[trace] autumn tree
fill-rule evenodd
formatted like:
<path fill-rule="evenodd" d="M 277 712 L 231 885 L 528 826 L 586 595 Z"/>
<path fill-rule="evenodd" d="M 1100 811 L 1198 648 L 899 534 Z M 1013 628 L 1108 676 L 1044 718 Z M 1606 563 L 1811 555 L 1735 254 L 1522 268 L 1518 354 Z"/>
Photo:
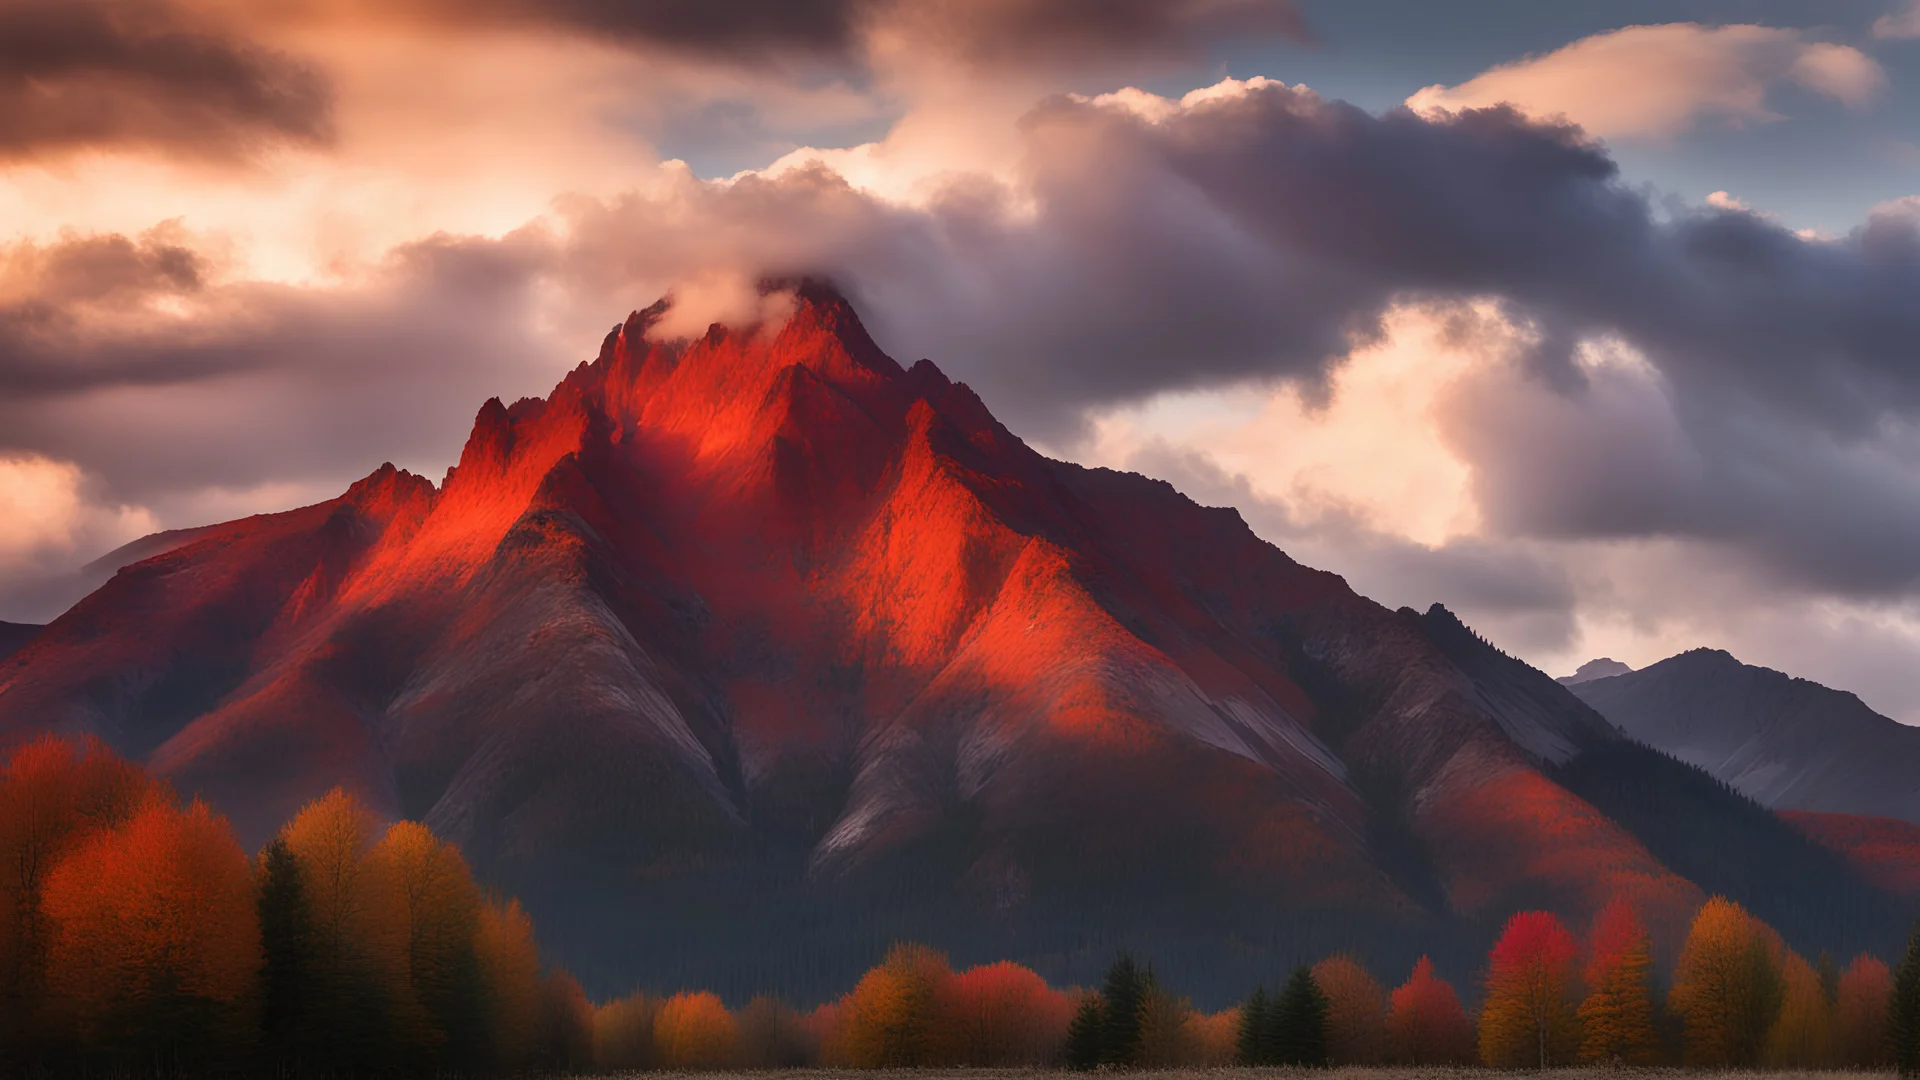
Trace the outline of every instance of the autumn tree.
<path fill-rule="evenodd" d="M 1430 959 L 1422 957 L 1416 964 L 1408 980 L 1391 994 L 1387 1024 L 1389 1048 L 1395 1061 L 1415 1065 L 1455 1065 L 1468 1063 L 1474 1056 L 1475 1032 L 1452 985 L 1437 977 Z"/>
<path fill-rule="evenodd" d="M 662 1002 L 655 1019 L 654 1028 L 655 1055 L 660 1067 L 679 1070 L 709 1070 L 732 1064 L 736 1055 L 739 1034 L 737 1022 L 716 994 L 703 991 L 678 993 Z"/>
<path fill-rule="evenodd" d="M 62 858 L 90 836 L 126 822 L 146 799 L 165 796 L 162 789 L 95 739 L 78 744 L 48 734 L 15 749 L 0 776 L 0 1058 L 34 1051 L 37 1037 L 45 1031 L 47 929 L 41 899 L 45 880 Z"/>
<path fill-rule="evenodd" d="M 1583 1063 L 1643 1066 L 1658 1063 L 1660 1045 L 1655 1031 L 1651 982 L 1651 938 L 1631 904 L 1614 900 L 1597 915 L 1590 933 L 1589 958 L 1583 978 L 1590 992 L 1577 1011 L 1582 1035 L 1579 1058 Z"/>
<path fill-rule="evenodd" d="M 547 1071 L 561 1073 L 583 1072 L 593 1065 L 593 1009 L 577 978 L 564 969 L 556 968 L 540 979 L 538 986 L 537 1040 L 536 1061 Z"/>
<path fill-rule="evenodd" d="M 1889 1063 L 1888 1017 L 1893 988 L 1892 974 L 1883 962 L 1867 954 L 1860 954 L 1840 974 L 1837 981 L 1835 1000 L 1835 1064 L 1851 1068 L 1877 1068 Z"/>
<path fill-rule="evenodd" d="M 380 825 L 372 812 L 348 791 L 336 789 L 302 809 L 280 834 L 296 865 L 305 896 L 313 970 L 308 1019 L 314 1029 L 310 1067 L 323 1072 L 363 1072 L 384 1069 L 391 1061 L 395 1050 L 396 1021 L 414 1007 L 408 980 L 407 931 L 404 904 L 386 862 L 372 856 Z"/>
<path fill-rule="evenodd" d="M 1038 974 L 1019 964 L 1003 961 L 968 969 L 948 981 L 948 1000 L 944 1007 L 949 1048 L 942 1057 L 955 1063 L 980 1067 L 1048 1064 L 1060 1055 L 1073 1008 L 1067 996 L 1049 987 Z"/>
<path fill-rule="evenodd" d="M 1321 961 L 1312 968 L 1313 980 L 1328 998 L 1327 1049 L 1330 1062 L 1336 1065 L 1376 1065 L 1385 1054 L 1387 1001 L 1385 990 L 1353 956 L 1340 954 Z"/>
<path fill-rule="evenodd" d="M 484 1056 L 485 1008 L 476 943 L 482 897 L 458 848 L 436 837 L 422 824 L 402 821 L 391 826 L 369 854 L 398 904 L 397 914 L 403 927 L 408 989 L 401 1034 L 409 1056 L 417 1060 L 422 1070 L 470 1069 L 485 1063 Z"/>
<path fill-rule="evenodd" d="M 1772 932 L 1737 904 L 1715 896 L 1696 915 L 1677 966 L 1669 1003 L 1684 1023 L 1687 1064 L 1717 1067 L 1749 1067 L 1757 1062 L 1781 1002 L 1781 983 Z"/>
<path fill-rule="evenodd" d="M 1546 1067 L 1572 1063 L 1580 1044 L 1576 1012 L 1576 942 L 1557 917 L 1547 912 L 1531 911 L 1512 915 L 1490 953 L 1485 996 L 1479 1023 L 1479 1049 L 1482 1062 L 1495 1067 Z"/>
<path fill-rule="evenodd" d="M 544 1032 L 542 1023 L 543 989 L 537 946 L 531 921 L 516 900 L 485 903 L 480 910 L 475 944 L 492 1060 L 497 1068 L 512 1071 L 527 1068 L 539 1060 Z"/>
<path fill-rule="evenodd" d="M 1204 1068 L 1220 1068 L 1234 1065 L 1238 1060 L 1238 1038 L 1240 1027 L 1240 1013 L 1237 1007 L 1210 1014 L 1194 1014 L 1189 1023 L 1193 1033 L 1194 1053 L 1192 1064 Z"/>
<path fill-rule="evenodd" d="M 629 995 L 601 1005 L 595 1009 L 593 1020 L 594 1059 L 598 1069 L 614 1072 L 634 1072 L 658 1068 L 658 1059 L 654 1049 L 654 1027 L 661 1003 L 645 993 L 637 991 Z"/>
<path fill-rule="evenodd" d="M 953 976 L 944 955 L 923 945 L 902 944 L 892 947 L 881 964 L 867 973 L 841 1003 L 836 1054 L 853 1067 L 918 1067 L 937 1063 L 944 1020 L 938 1011 L 951 996 L 947 985 Z"/>
<path fill-rule="evenodd" d="M 1916 924 L 1910 936 L 1906 952 L 1895 973 L 1887 1023 L 1893 1061 L 1902 1076 L 1920 1075 L 1920 924 Z"/>
<path fill-rule="evenodd" d="M 1787 951 L 1780 963 L 1781 1004 L 1767 1034 L 1762 1056 L 1764 1063 L 1773 1067 L 1814 1068 L 1828 1064 L 1832 1051 L 1832 1016 L 1819 972 L 1797 953 Z"/>
<path fill-rule="evenodd" d="M 260 941 L 251 868 L 226 821 L 197 801 L 184 811 L 162 799 L 147 799 L 125 824 L 96 833 L 63 858 L 46 877 L 42 904 L 47 921 L 48 996 L 61 1019 L 76 1028 L 83 1045 L 117 1059 L 172 1073 L 224 1051 L 234 1053 L 251 1027 L 260 962 Z"/>
<path fill-rule="evenodd" d="M 773 996 L 762 994 L 754 997 L 738 1014 L 737 1061 L 748 1068 L 769 1069 L 796 1069 L 812 1064 L 816 1054 L 813 1037 L 805 1018 L 784 1002 Z"/>

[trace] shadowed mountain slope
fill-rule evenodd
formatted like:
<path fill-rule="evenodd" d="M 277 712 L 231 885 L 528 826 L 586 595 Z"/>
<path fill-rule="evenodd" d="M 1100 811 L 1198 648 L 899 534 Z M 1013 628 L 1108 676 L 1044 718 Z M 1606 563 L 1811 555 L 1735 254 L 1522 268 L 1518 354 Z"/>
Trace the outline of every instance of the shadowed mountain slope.
<path fill-rule="evenodd" d="M 1357 946 L 1400 968 L 1420 949 L 1468 957 L 1516 906 L 1549 905 L 1577 919 L 1623 894 L 1663 925 L 1684 920 L 1704 895 L 1634 834 L 1552 776 L 1620 734 L 1553 680 L 1492 648 L 1445 611 L 1389 611 L 1257 538 L 1234 511 L 1199 507 L 1162 482 L 1045 459 L 995 421 L 976 396 L 925 360 L 905 370 L 874 345 L 843 298 L 808 284 L 784 323 L 661 341 L 650 333 L 665 306 L 634 314 L 545 399 L 487 403 L 441 486 L 385 465 L 333 502 L 211 527 L 118 573 L 0 666 L 0 739 L 46 730 L 98 735 L 231 814 L 251 842 L 336 783 L 457 840 L 489 879 L 528 898 L 557 951 L 599 989 L 696 982 L 729 991 L 836 992 L 894 936 L 922 937 L 969 956 L 1020 956 L 1060 981 L 1086 981 L 1116 942 L 1131 942 L 1204 995 L 1231 998 L 1293 957 Z"/>
<path fill-rule="evenodd" d="M 24 647 L 43 627 L 36 625 L 0 622 L 0 661 Z"/>
<path fill-rule="evenodd" d="M 1920 824 L 1920 731 L 1875 713 L 1854 695 L 1768 669 L 1743 664 L 1724 651 L 1700 649 L 1684 653 L 1635 672 L 1578 683 L 1572 690 L 1633 738 L 1701 768 L 1767 807 L 1895 818 Z"/>

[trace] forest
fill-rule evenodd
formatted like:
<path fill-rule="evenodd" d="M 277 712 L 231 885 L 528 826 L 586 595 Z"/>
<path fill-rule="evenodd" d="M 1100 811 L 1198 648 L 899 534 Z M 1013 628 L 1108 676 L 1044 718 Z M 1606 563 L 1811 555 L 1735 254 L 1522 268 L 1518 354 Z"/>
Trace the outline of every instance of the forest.
<path fill-rule="evenodd" d="M 767 995 L 730 1003 L 702 988 L 592 1002 L 568 971 L 543 965 L 533 923 L 518 903 L 482 888 L 458 849 L 415 822 L 384 823 L 352 794 L 337 790 L 301 809 L 259 853 L 247 854 L 227 821 L 199 801 L 188 802 L 99 744 L 45 737 L 14 750 L 0 778 L 0 1071 L 46 1075 L 358 1077 L 814 1067 L 1222 1067 L 1236 1065 L 1472 1065 L 1535 1068 L 1599 1064 L 1755 1068 L 1920 1068 L 1920 932 L 1894 967 L 1872 955 L 1805 958 L 1741 904 L 1715 896 L 1698 909 L 1674 964 L 1658 970 L 1648 930 L 1633 907 L 1617 901 L 1580 927 L 1540 910 L 1511 916 L 1470 985 L 1456 988 L 1424 957 L 1391 990 L 1351 954 L 1332 955 L 1252 989 L 1237 1007 L 1205 1013 L 1156 976 L 1148 958 L 1118 955 L 1097 987 L 1053 987 L 1028 967 L 1005 961 L 955 970 L 938 949 L 901 942 L 840 997 L 803 1008 Z"/>

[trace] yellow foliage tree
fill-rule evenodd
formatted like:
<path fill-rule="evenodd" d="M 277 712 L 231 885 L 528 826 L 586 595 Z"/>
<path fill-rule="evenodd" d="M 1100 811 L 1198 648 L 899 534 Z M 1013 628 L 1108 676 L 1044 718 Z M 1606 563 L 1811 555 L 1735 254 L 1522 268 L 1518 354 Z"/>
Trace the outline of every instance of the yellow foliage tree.
<path fill-rule="evenodd" d="M 433 835 L 424 825 L 402 821 L 391 826 L 370 854 L 379 875 L 387 882 L 399 904 L 398 915 L 403 928 L 409 994 L 402 1019 L 406 1044 L 446 1067 L 476 1064 L 472 1047 L 483 1035 L 477 955 L 475 949 L 482 896 L 459 849 Z"/>
<path fill-rule="evenodd" d="M 1684 1021 L 1687 1064 L 1706 1067 L 1750 1067 L 1757 1062 L 1780 1005 L 1781 993 L 1776 938 L 1772 931 L 1734 902 L 1715 896 L 1696 915 L 1675 971 L 1675 981 L 1669 996 L 1670 1006 Z"/>
<path fill-rule="evenodd" d="M 149 799 L 125 824 L 95 834 L 60 862 L 46 878 L 43 905 L 50 928 L 48 955 L 49 987 L 60 1018 L 73 1026 L 83 1046 L 176 1072 L 185 1061 L 204 1060 L 217 1048 L 234 1049 L 252 1016 L 261 957 L 251 866 L 227 822 L 197 801 L 184 812 L 161 799 Z"/>
<path fill-rule="evenodd" d="M 1650 936 L 1633 908 L 1623 901 L 1615 901 L 1602 910 L 1595 920 L 1589 943 L 1590 957 L 1584 978 L 1590 991 L 1577 1012 L 1582 1028 L 1580 1059 L 1583 1063 L 1643 1066 L 1658 1063 L 1659 1043 L 1654 1027 L 1650 978 L 1652 965 Z"/>
<path fill-rule="evenodd" d="M 1186 999 L 1178 997 L 1156 984 L 1150 984 L 1141 1003 L 1140 1016 L 1140 1039 L 1137 1057 L 1139 1066 L 1169 1068 L 1197 1064 L 1201 1051 L 1199 1034 L 1192 1026 L 1194 1014 L 1190 1004 Z"/>
<path fill-rule="evenodd" d="M 660 1067 L 687 1070 L 707 1070 L 733 1064 L 737 1055 L 739 1032 L 737 1022 L 716 994 L 704 992 L 678 992 L 661 1005 L 654 1024 L 655 1051 Z"/>
<path fill-rule="evenodd" d="M 1816 1068 L 1829 1064 L 1832 1054 L 1832 1016 L 1819 975 L 1803 957 L 1789 949 L 1780 962 L 1781 1005 L 1768 1033 L 1762 1059 L 1769 1067 Z"/>
<path fill-rule="evenodd" d="M 1374 1065 L 1384 1059 L 1387 1042 L 1386 1029 L 1387 997 L 1385 991 L 1364 966 L 1351 956 L 1343 954 L 1324 959 L 1312 968 L 1313 979 L 1328 999 L 1327 1048 L 1330 1062 L 1335 1065 Z"/>

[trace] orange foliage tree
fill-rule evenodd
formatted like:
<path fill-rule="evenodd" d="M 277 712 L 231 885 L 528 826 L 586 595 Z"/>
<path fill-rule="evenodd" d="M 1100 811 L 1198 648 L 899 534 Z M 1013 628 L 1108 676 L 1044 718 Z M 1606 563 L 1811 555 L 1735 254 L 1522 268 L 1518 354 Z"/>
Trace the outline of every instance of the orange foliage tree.
<path fill-rule="evenodd" d="M 1190 1064 L 1204 1068 L 1222 1068 L 1232 1066 L 1237 1062 L 1241 1014 L 1236 1006 L 1211 1014 L 1195 1014 L 1189 1021 L 1193 1044 L 1193 1058 Z"/>
<path fill-rule="evenodd" d="M 654 1026 L 660 1005 L 659 1001 L 642 992 L 637 992 L 601 1005 L 595 1009 L 593 1019 L 594 1060 L 598 1068 L 618 1072 L 641 1071 L 658 1067 L 654 1049 Z"/>
<path fill-rule="evenodd" d="M 1362 964 L 1349 955 L 1341 954 L 1322 960 L 1311 969 L 1313 978 L 1328 1000 L 1327 1047 L 1330 1063 L 1337 1065 L 1361 1065 L 1378 1063 L 1385 1054 L 1387 1001 L 1385 991 Z"/>
<path fill-rule="evenodd" d="M 59 1015 L 90 1048 L 173 1072 L 184 1062 L 237 1046 L 250 1021 L 261 957 L 251 866 L 227 823 L 198 801 L 185 811 L 153 797 L 120 826 L 95 834 L 60 862 L 45 879 L 43 905 L 50 932 L 47 948 L 50 996 Z"/>
<path fill-rule="evenodd" d="M 1651 940 L 1633 905 L 1619 899 L 1608 904 L 1595 918 L 1589 941 L 1589 959 L 1584 976 L 1589 993 L 1578 1010 L 1582 1033 L 1580 1060 L 1585 1063 L 1645 1066 L 1657 1063 L 1660 1044 L 1654 1027 L 1651 981 Z"/>
<path fill-rule="evenodd" d="M 492 1034 L 490 1051 L 497 1065 L 509 1070 L 522 1069 L 536 1062 L 540 1055 L 543 1033 L 542 1016 L 543 990 L 538 953 L 532 923 L 517 901 L 485 903 L 481 910 L 475 944 L 485 1005 L 486 1029 Z"/>
<path fill-rule="evenodd" d="M 1787 950 L 1780 964 L 1781 1005 L 1766 1037 L 1762 1060 L 1768 1065 L 1778 1067 L 1813 1068 L 1828 1064 L 1832 1053 L 1832 1014 L 1820 976 L 1802 956 Z"/>
<path fill-rule="evenodd" d="M 677 993 L 661 1004 L 654 1022 L 654 1039 L 656 1058 L 662 1068 L 686 1070 L 713 1069 L 735 1063 L 740 1033 L 737 1022 L 716 994 L 703 991 Z"/>
<path fill-rule="evenodd" d="M 1839 977 L 1836 996 L 1834 1024 L 1834 1064 L 1851 1068 L 1878 1068 L 1890 1063 L 1888 1021 L 1893 989 L 1893 976 L 1887 964 L 1864 952 L 1852 961 Z"/>
<path fill-rule="evenodd" d="M 1456 1065 L 1469 1063 L 1474 1055 L 1474 1030 L 1452 985 L 1436 976 L 1431 959 L 1423 956 L 1415 965 L 1408 980 L 1391 994 L 1387 1022 L 1388 1045 L 1394 1061 L 1415 1065 Z"/>
<path fill-rule="evenodd" d="M 538 1043 L 536 1053 L 536 1061 L 547 1070 L 564 1074 L 585 1071 L 593 1065 L 593 1009 L 577 978 L 564 969 L 556 968 L 545 975 L 538 983 L 538 1013 L 535 1019 Z"/>
<path fill-rule="evenodd" d="M 744 1066 L 757 1069 L 796 1068 L 813 1062 L 817 1049 L 808 1019 L 777 998 L 765 994 L 755 996 L 737 1015 L 739 1034 L 737 1060 Z"/>
<path fill-rule="evenodd" d="M 1556 916 L 1546 912 L 1532 911 L 1512 915 L 1490 953 L 1485 998 L 1479 1023 L 1479 1051 L 1483 1063 L 1498 1067 L 1546 1067 L 1572 1063 L 1580 1044 L 1576 1007 L 1577 944 Z"/>
<path fill-rule="evenodd" d="M 1060 1055 L 1073 1006 L 1066 995 L 1049 987 L 1039 975 L 1020 964 L 1004 961 L 968 969 L 946 981 L 946 1000 L 941 1011 L 945 1019 L 944 1061 L 971 1066 L 1037 1065 L 1050 1062 Z"/>
<path fill-rule="evenodd" d="M 951 997 L 949 986 L 953 976 L 944 955 L 924 945 L 900 944 L 891 948 L 880 966 L 870 970 L 840 1003 L 838 1022 L 829 1050 L 836 1063 L 857 1067 L 918 1067 L 939 1063 L 945 1021 L 941 1008 Z"/>
<path fill-rule="evenodd" d="M 42 887 L 58 861 L 88 837 L 126 822 L 146 799 L 163 794 L 158 786 L 95 739 L 79 744 L 49 735 L 20 746 L 10 756 L 0 780 L 0 1050 L 19 1048 L 44 1030 L 40 1009 L 45 1002 L 46 927 L 41 901 Z"/>
<path fill-rule="evenodd" d="M 1696 915 L 1675 971 L 1675 981 L 1669 996 L 1671 1007 L 1684 1021 L 1687 1064 L 1700 1066 L 1749 1067 L 1757 1062 L 1780 1005 L 1781 993 L 1777 940 L 1772 931 L 1738 904 L 1715 896 Z"/>

